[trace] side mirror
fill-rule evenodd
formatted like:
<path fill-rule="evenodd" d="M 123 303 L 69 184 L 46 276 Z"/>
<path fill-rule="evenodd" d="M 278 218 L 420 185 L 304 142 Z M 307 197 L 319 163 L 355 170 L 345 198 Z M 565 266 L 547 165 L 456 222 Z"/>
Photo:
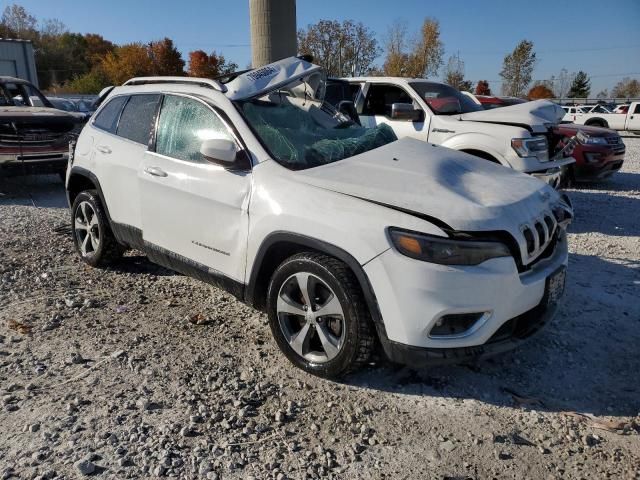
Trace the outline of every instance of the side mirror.
<path fill-rule="evenodd" d="M 203 142 L 200 149 L 200 153 L 208 160 L 215 163 L 226 164 L 231 164 L 235 162 L 238 151 L 235 142 L 227 139 L 210 139 Z"/>
<path fill-rule="evenodd" d="M 391 118 L 397 120 L 402 120 L 406 121 L 419 122 L 424 120 L 424 114 L 422 110 L 414 108 L 413 104 L 409 103 L 393 103 L 391 110 Z"/>

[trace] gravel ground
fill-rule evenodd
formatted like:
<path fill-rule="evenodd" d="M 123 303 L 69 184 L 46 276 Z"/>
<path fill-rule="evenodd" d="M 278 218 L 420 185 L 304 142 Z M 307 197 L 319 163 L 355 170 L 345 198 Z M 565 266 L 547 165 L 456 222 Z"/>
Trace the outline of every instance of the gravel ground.
<path fill-rule="evenodd" d="M 88 475 L 104 478 L 327 478 L 364 479 L 608 478 L 640 480 L 640 207 L 640 138 L 627 138 L 627 160 L 621 172 L 607 182 L 569 191 L 578 213 L 570 234 L 571 257 L 566 299 L 558 317 L 532 341 L 515 352 L 471 366 L 440 367 L 417 371 L 387 364 L 373 365 L 339 383 L 315 378 L 293 368 L 276 349 L 264 317 L 213 287 L 157 267 L 135 253 L 106 272 L 89 268 L 78 260 L 65 227 L 68 215 L 59 181 L 54 177 L 8 179 L 0 183 L 0 424 L 0 478 L 76 478 Z"/>

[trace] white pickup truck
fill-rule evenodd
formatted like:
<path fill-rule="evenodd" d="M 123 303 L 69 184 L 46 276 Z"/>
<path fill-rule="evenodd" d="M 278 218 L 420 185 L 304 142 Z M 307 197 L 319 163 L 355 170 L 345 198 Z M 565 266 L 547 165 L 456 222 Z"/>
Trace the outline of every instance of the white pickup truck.
<path fill-rule="evenodd" d="M 578 124 L 608 128 L 620 131 L 627 131 L 640 133 L 640 102 L 632 102 L 629 107 L 627 113 L 577 113 L 575 117 L 574 123 Z"/>
<path fill-rule="evenodd" d="M 564 150 L 561 141 L 564 137 L 553 132 L 553 127 L 560 123 L 565 113 L 562 108 L 548 101 L 537 101 L 491 110 L 484 110 L 480 104 L 448 85 L 427 80 L 389 77 L 362 77 L 330 80 L 325 99 L 344 113 L 348 113 L 366 127 L 374 127 L 383 123 L 389 125 L 398 137 L 412 137 L 468 153 L 538 177 L 554 186 L 559 185 L 562 167 L 574 162 L 569 149 Z"/>

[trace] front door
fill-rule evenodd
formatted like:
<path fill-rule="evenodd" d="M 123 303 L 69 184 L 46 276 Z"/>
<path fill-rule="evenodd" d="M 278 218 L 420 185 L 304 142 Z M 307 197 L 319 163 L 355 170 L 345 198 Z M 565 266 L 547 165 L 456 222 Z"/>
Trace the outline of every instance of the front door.
<path fill-rule="evenodd" d="M 138 176 L 140 184 L 143 237 L 150 256 L 161 263 L 186 264 L 225 280 L 230 279 L 243 284 L 246 259 L 246 246 L 248 230 L 248 202 L 251 185 L 251 173 L 230 171 L 205 159 L 199 150 L 203 140 L 218 138 L 234 139 L 230 130 L 213 108 L 199 99 L 178 95 L 166 95 L 161 106 L 154 151 L 147 152 Z"/>
<path fill-rule="evenodd" d="M 363 104 L 361 107 L 360 119 L 363 126 L 372 128 L 384 123 L 390 126 L 398 138 L 413 137 L 427 141 L 428 133 L 425 127 L 425 121 L 416 122 L 403 120 L 396 120 L 391 118 L 392 103 L 409 103 L 414 105 L 414 108 L 421 108 L 413 98 L 403 88 L 394 85 L 380 84 L 368 84 Z"/>

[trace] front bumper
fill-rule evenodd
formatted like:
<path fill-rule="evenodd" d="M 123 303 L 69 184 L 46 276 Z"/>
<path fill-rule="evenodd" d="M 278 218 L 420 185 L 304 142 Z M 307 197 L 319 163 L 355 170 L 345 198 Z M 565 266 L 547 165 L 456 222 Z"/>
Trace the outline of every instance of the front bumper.
<path fill-rule="evenodd" d="M 609 177 L 622 168 L 625 154 L 625 148 L 614 150 L 605 150 L 589 152 L 583 152 L 583 156 L 573 167 L 573 172 L 574 180 L 579 181 L 596 181 Z M 598 161 L 591 162 L 587 162 L 584 155 L 589 155 L 598 154 Z"/>
<path fill-rule="evenodd" d="M 412 364 L 460 361 L 469 357 L 486 356 L 512 349 L 534 333 L 554 315 L 556 308 L 545 299 L 548 294 L 547 281 L 558 269 L 566 268 L 568 261 L 566 233 L 562 232 L 552 256 L 538 262 L 528 271 L 519 273 L 513 258 L 496 258 L 476 266 L 452 267 L 413 260 L 390 249 L 364 266 L 376 296 L 382 320 L 377 329 L 385 352 L 392 360 Z M 438 321 L 446 316 L 470 313 L 484 313 L 483 319 L 462 335 L 443 337 L 430 336 L 431 330 Z M 517 326 L 511 330 L 504 325 Z"/>
<path fill-rule="evenodd" d="M 0 171 L 4 174 L 34 174 L 57 173 L 65 170 L 66 168 L 69 156 L 69 152 L 68 147 L 64 149 L 48 150 L 40 151 L 36 153 L 14 154 L 16 153 L 0 153 Z"/>

